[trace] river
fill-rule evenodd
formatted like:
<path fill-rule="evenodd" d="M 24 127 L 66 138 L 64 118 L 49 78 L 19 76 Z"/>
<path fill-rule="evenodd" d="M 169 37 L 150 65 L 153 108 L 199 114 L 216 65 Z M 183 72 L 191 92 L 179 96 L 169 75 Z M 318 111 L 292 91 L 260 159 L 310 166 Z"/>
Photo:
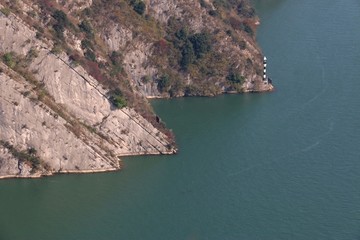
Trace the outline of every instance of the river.
<path fill-rule="evenodd" d="M 13 179 L 0 181 L 0 240 L 41 239 L 108 239 L 187 239 L 306 240 L 310 239 L 325 240 L 349 240 L 360 239 L 360 69 L 360 2 L 356 0 L 333 1 L 325 0 L 253 0 L 262 21 L 256 37 L 268 59 L 268 71 L 277 90 L 271 93 L 220 96 L 215 98 L 194 98 L 152 101 L 155 110 L 175 133 L 180 150 L 177 156 L 130 157 L 124 160 L 125 169 L 119 172 L 89 175 L 65 175 L 33 180 L 21 180 Z"/>

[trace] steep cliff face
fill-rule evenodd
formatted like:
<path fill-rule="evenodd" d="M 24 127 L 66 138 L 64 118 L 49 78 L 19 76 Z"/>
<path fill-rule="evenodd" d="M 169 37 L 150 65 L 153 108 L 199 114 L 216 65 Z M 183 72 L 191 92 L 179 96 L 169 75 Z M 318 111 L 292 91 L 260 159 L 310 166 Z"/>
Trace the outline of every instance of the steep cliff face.
<path fill-rule="evenodd" d="M 0 29 L 4 34 L 0 36 L 0 52 L 7 53 L 3 57 L 8 65 L 0 63 L 0 127 L 0 177 L 34 177 L 64 172 L 93 172 L 115 170 L 120 168 L 118 156 L 145 154 L 167 154 L 175 151 L 168 138 L 132 109 L 128 108 L 114 109 L 106 95 L 108 90 L 102 86 L 80 66 L 72 66 L 66 54 L 53 55 L 50 51 L 53 42 L 42 42 L 36 38 L 36 33 L 14 15 L 6 16 L 2 14 L 0 18 Z M 33 55 L 30 59 L 18 60 L 23 56 L 29 56 L 29 51 Z"/>
<path fill-rule="evenodd" d="M 152 111 L 145 97 L 210 96 L 227 92 L 267 91 L 273 89 L 272 85 L 262 82 L 262 55 L 254 40 L 254 33 L 257 19 L 247 1 L 241 0 L 234 1 L 206 0 L 197 1 L 181 0 L 176 1 L 140 0 L 119 1 L 111 0 L 38 0 L 10 1 L 0 0 L 0 86 L 0 177 L 35 177 L 65 172 L 94 172 L 116 170 L 122 168 L 118 157 L 142 154 L 170 154 L 176 151 L 172 134 Z"/>

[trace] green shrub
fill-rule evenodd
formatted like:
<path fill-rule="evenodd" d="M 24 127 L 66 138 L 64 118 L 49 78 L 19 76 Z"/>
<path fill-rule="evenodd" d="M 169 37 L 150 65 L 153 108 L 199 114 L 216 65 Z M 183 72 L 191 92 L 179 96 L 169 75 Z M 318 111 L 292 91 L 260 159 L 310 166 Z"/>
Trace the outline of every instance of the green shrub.
<path fill-rule="evenodd" d="M 1 8 L 0 11 L 2 13 L 7 17 L 10 15 L 10 9 L 5 7 L 3 8 Z"/>
<path fill-rule="evenodd" d="M 200 0 L 200 3 L 201 7 L 206 8 L 208 7 L 208 4 L 204 1 L 206 0 Z"/>
<path fill-rule="evenodd" d="M 113 65 L 110 72 L 110 76 L 114 77 L 118 75 L 118 74 L 123 72 L 124 69 L 123 68 L 121 65 Z"/>
<path fill-rule="evenodd" d="M 141 15 L 145 12 L 146 8 L 146 6 L 144 2 L 141 1 L 139 2 L 134 6 L 134 10 L 139 14 Z"/>
<path fill-rule="evenodd" d="M 8 67 L 13 68 L 16 66 L 16 60 L 14 54 L 15 53 L 10 52 L 9 53 L 5 53 L 3 56 L 3 61 Z"/>
<path fill-rule="evenodd" d="M 110 97 L 109 98 L 110 101 L 113 105 L 114 106 L 119 109 L 126 107 L 127 105 L 126 99 L 124 97 L 120 89 L 117 88 L 109 93 Z"/>
<path fill-rule="evenodd" d="M 158 86 L 157 86 L 159 91 L 161 92 L 165 92 L 168 91 L 168 90 L 171 85 L 170 79 L 169 75 L 165 74 L 163 75 L 157 80 Z"/>
<path fill-rule="evenodd" d="M 64 26 L 63 28 L 62 26 L 58 24 L 54 24 L 53 27 L 54 32 L 55 30 L 55 35 L 57 39 L 62 40 L 64 39 L 64 33 L 63 35 L 64 30 Z"/>
<path fill-rule="evenodd" d="M 44 28 L 43 28 L 40 26 L 39 25 L 35 25 L 34 28 L 38 31 L 36 33 L 36 37 L 37 39 L 41 39 L 44 33 Z"/>
<path fill-rule="evenodd" d="M 208 14 L 211 16 L 215 17 L 219 15 L 217 11 L 215 10 L 209 10 Z"/>
<path fill-rule="evenodd" d="M 90 39 L 94 37 L 93 30 L 89 22 L 85 20 L 83 21 L 79 24 L 79 26 L 80 30 L 84 32 L 86 34 L 87 38 L 91 38 Z"/>
<path fill-rule="evenodd" d="M 251 36 L 255 35 L 254 34 L 254 31 L 253 30 L 249 25 L 245 24 L 244 25 L 244 31 L 246 32 Z"/>
<path fill-rule="evenodd" d="M 247 69 L 251 69 L 253 66 L 253 61 L 249 58 L 247 58 L 245 68 Z"/>
<path fill-rule="evenodd" d="M 130 4 L 133 8 L 134 11 L 141 15 L 143 15 L 146 9 L 146 7 L 145 3 L 141 0 L 130 0 Z"/>
<path fill-rule="evenodd" d="M 238 14 L 243 16 L 247 18 L 251 18 L 255 16 L 255 9 L 253 8 L 249 8 L 247 9 L 243 8 L 239 8 L 238 6 Z"/>
<path fill-rule="evenodd" d="M 86 50 L 85 51 L 84 55 L 88 60 L 92 61 L 96 61 L 96 56 L 92 49 L 93 49 L 93 45 L 92 45 L 91 41 L 87 40 L 89 39 L 85 39 L 81 41 L 81 45 L 82 49 Z"/>
<path fill-rule="evenodd" d="M 41 39 L 43 35 L 42 33 L 38 32 L 36 32 L 36 37 L 37 39 Z"/>
<path fill-rule="evenodd" d="M 147 75 L 143 76 L 141 79 L 142 83 L 146 84 L 150 82 L 152 80 L 151 76 Z"/>
<path fill-rule="evenodd" d="M 0 141 L 0 145 L 9 150 L 10 153 L 20 162 L 26 162 L 30 163 L 34 171 L 40 167 L 41 162 L 39 158 L 36 154 L 37 154 L 37 152 L 35 148 L 31 147 L 28 149 L 24 151 L 20 151 L 18 150 L 12 145 L 8 142 L 2 141 Z"/>
<path fill-rule="evenodd" d="M 69 25 L 69 21 L 66 14 L 62 11 L 60 10 L 56 10 L 52 15 L 52 17 L 56 20 L 57 24 L 63 28 L 67 27 Z"/>
<path fill-rule="evenodd" d="M 185 91 L 184 92 L 185 96 L 189 97 L 192 96 L 196 96 L 201 95 L 201 90 L 198 86 L 194 85 L 189 85 L 185 87 Z"/>
<path fill-rule="evenodd" d="M 82 14 L 83 12 L 83 15 L 90 17 L 93 13 L 92 9 L 88 7 L 88 8 L 83 9 Z"/>
<path fill-rule="evenodd" d="M 178 39 L 182 41 L 186 41 L 188 37 L 188 32 L 187 28 L 183 28 L 185 27 L 182 28 L 178 31 L 175 33 L 175 35 Z"/>
<path fill-rule="evenodd" d="M 127 105 L 127 103 L 123 96 L 113 96 L 111 101 L 115 107 L 120 109 L 126 107 Z"/>
<path fill-rule="evenodd" d="M 197 34 L 192 35 L 189 39 L 193 46 L 194 52 L 197 58 L 201 58 L 202 57 L 208 52 L 211 50 L 211 44 L 210 35 L 207 33 L 195 33 Z"/>
<path fill-rule="evenodd" d="M 75 53 L 76 54 L 71 54 L 69 57 L 70 63 L 72 67 L 75 67 L 79 65 L 81 60 L 81 58 L 79 54 Z"/>
<path fill-rule="evenodd" d="M 113 65 L 115 65 L 122 64 L 123 60 L 123 57 L 121 53 L 117 51 L 113 51 L 110 55 L 109 57 Z"/>
<path fill-rule="evenodd" d="M 85 56 L 88 60 L 93 61 L 95 62 L 96 60 L 96 56 L 94 52 L 92 50 L 88 49 L 87 50 L 84 55 L 85 55 Z"/>
<path fill-rule="evenodd" d="M 239 46 L 241 50 L 245 50 L 246 49 L 246 45 L 247 45 L 245 41 L 243 40 L 242 39 L 239 43 Z"/>
<path fill-rule="evenodd" d="M 239 73 L 234 72 L 230 72 L 228 76 L 227 75 L 227 80 L 231 82 L 232 83 L 238 84 L 242 84 L 245 80 L 245 77 L 240 75 Z"/>
<path fill-rule="evenodd" d="M 36 16 L 36 12 L 32 10 L 27 12 L 28 16 L 31 16 L 29 17 L 35 18 Z"/>
<path fill-rule="evenodd" d="M 54 46 L 53 47 L 50 52 L 56 55 L 61 53 L 62 51 L 62 47 L 60 43 L 59 42 L 55 42 Z"/>
<path fill-rule="evenodd" d="M 91 42 L 92 41 L 87 40 L 89 39 L 85 39 L 81 41 L 81 45 L 82 49 L 89 49 L 93 48 L 93 46 Z"/>
<path fill-rule="evenodd" d="M 200 59 L 204 57 L 207 53 L 211 51 L 211 38 L 209 34 L 205 32 L 201 33 L 196 33 L 190 36 L 186 27 L 181 27 L 177 26 L 178 31 L 173 31 L 167 39 L 172 42 L 175 51 L 172 51 L 176 54 L 177 62 L 182 70 L 187 71 L 190 65 L 194 64 L 196 59 Z"/>
<path fill-rule="evenodd" d="M 55 35 L 58 39 L 63 40 L 64 38 L 64 37 L 63 33 L 66 27 L 69 26 L 70 23 L 68 19 L 66 14 L 62 11 L 60 10 L 56 10 L 52 15 L 52 16 L 56 21 L 56 22 L 53 26 L 54 32 L 55 30 Z"/>
<path fill-rule="evenodd" d="M 113 77 L 119 74 L 119 73 L 123 72 L 123 57 L 121 53 L 116 51 L 113 51 L 110 55 L 109 57 L 111 61 L 112 64 L 111 69 L 110 75 Z"/>
<path fill-rule="evenodd" d="M 33 47 L 28 51 L 28 52 L 26 56 L 26 57 L 28 61 L 32 61 L 33 59 L 37 58 L 39 53 L 38 50 Z"/>
<path fill-rule="evenodd" d="M 185 45 L 183 46 L 181 54 L 182 54 L 181 60 L 180 61 L 180 65 L 183 70 L 187 70 L 190 64 L 192 64 L 195 59 L 195 54 L 194 52 L 192 43 L 190 41 L 186 41 Z"/>

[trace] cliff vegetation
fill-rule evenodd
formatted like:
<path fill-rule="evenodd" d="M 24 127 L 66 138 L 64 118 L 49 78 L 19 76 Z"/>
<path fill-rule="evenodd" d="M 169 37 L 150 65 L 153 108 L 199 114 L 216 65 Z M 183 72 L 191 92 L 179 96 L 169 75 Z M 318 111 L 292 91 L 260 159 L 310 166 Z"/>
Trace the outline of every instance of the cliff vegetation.
<path fill-rule="evenodd" d="M 146 98 L 194 96 L 212 96 L 229 92 L 251 92 L 272 90 L 273 86 L 262 81 L 262 54 L 255 41 L 256 27 L 259 21 L 247 0 L 96 0 L 0 0 L 0 58 L 0 126 L 0 177 L 33 177 L 62 172 L 91 172 L 121 169 L 118 157 L 141 154 L 167 154 L 176 152 L 174 136 L 154 113 Z"/>

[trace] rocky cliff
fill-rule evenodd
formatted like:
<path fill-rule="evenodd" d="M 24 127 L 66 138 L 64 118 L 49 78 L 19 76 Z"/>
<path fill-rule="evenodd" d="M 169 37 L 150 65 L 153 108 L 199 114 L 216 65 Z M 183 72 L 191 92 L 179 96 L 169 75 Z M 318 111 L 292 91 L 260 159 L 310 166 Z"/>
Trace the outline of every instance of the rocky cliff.
<path fill-rule="evenodd" d="M 262 55 L 254 40 L 255 30 L 258 20 L 248 2 L 243 0 L 232 1 L 210 0 L 191 1 L 187 0 L 168 1 L 148 0 L 144 1 L 136 0 L 123 1 L 107 0 L 36 0 L 10 1 L 0 0 L 0 7 L 0 91 L 0 178 L 11 177 L 38 177 L 55 173 L 108 171 L 120 169 L 119 156 L 150 154 L 170 154 L 176 151 L 172 134 L 152 111 L 146 97 L 212 96 L 226 92 L 268 91 L 273 88 L 262 81 Z"/>

